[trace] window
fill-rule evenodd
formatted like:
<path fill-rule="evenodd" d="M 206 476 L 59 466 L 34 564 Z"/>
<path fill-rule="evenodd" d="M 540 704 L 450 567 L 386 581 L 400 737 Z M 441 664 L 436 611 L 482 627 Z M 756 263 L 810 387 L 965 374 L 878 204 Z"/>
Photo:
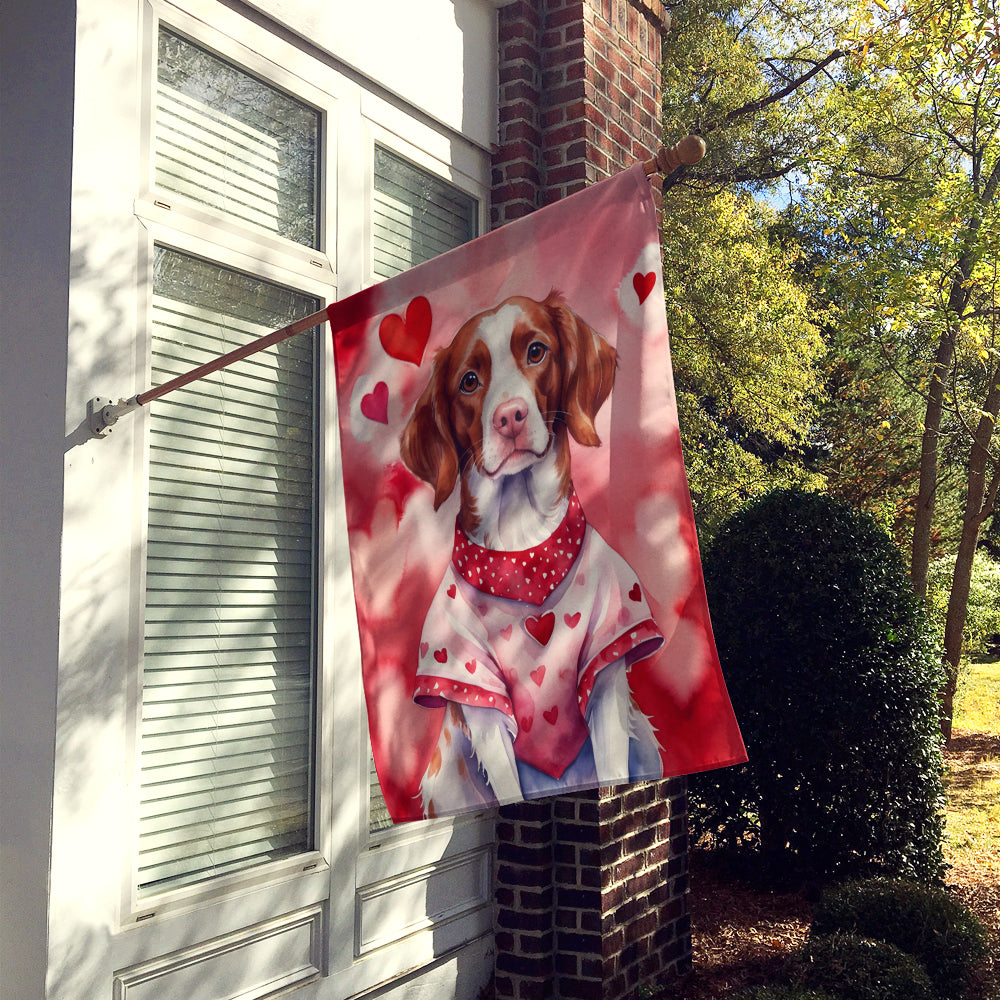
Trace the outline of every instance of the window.
<path fill-rule="evenodd" d="M 374 160 L 373 235 L 373 272 L 380 279 L 386 279 L 462 244 L 478 235 L 478 205 L 469 195 L 376 144 Z M 369 757 L 369 832 L 374 833 L 391 826 L 391 820 L 380 789 L 373 759 Z"/>
<path fill-rule="evenodd" d="M 253 76 L 194 45 L 163 26 L 159 29 L 155 125 L 155 185 L 226 213 L 230 217 L 310 247 L 318 246 L 319 113 Z"/>
<path fill-rule="evenodd" d="M 137 885 L 139 899 L 313 849 L 313 757 L 316 689 L 317 347 L 315 332 L 299 335 L 157 400 L 149 415 L 149 477 L 141 716 Z M 314 247 L 319 237 L 319 112 L 161 26 L 159 39 L 153 158 L 156 187 L 213 210 L 221 221 Z M 319 308 L 317 297 L 167 246 L 156 245 L 153 257 L 151 383 L 155 386 Z"/>
<path fill-rule="evenodd" d="M 336 428 L 336 384 L 329 326 L 323 325 L 174 391 L 137 413 L 137 458 L 145 491 L 134 538 L 133 648 L 140 667 L 132 683 L 133 785 L 123 800 L 132 821 L 115 961 L 121 983 L 182 983 L 204 962 L 265 983 L 321 978 L 323 997 L 353 996 L 470 944 L 484 950 L 491 925 L 491 818 L 467 818 L 392 829 L 370 767 Z M 228 4 L 156 0 L 146 8 L 148 21 L 144 181 L 136 201 L 145 276 L 139 388 L 158 384 L 478 235 L 489 174 L 487 154 L 393 103 L 310 48 L 252 22 Z"/>
<path fill-rule="evenodd" d="M 183 885 L 311 848 L 312 731 L 314 684 L 314 349 L 313 336 L 306 333 L 169 394 L 151 410 L 141 754 L 139 894 Z M 152 376 L 156 385 L 317 309 L 315 299 L 159 246 L 154 265 Z"/>
<path fill-rule="evenodd" d="M 374 272 L 380 279 L 386 279 L 477 237 L 477 203 L 469 195 L 376 144 L 374 164 L 373 238 Z"/>

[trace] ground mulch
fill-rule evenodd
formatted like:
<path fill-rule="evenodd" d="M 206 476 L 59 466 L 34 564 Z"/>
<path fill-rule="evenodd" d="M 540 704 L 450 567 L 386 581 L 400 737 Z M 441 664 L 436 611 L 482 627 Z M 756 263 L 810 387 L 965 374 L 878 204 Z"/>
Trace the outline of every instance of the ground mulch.
<path fill-rule="evenodd" d="M 692 923 L 693 969 L 686 977 L 665 987 L 656 1000 L 723 1000 L 744 988 L 774 982 L 788 957 L 807 940 L 815 892 L 807 887 L 793 891 L 771 890 L 750 884 L 737 876 L 716 851 L 694 849 L 689 856 L 691 875 L 690 909 Z M 969 1000 L 1000 1000 L 1000 856 L 986 855 L 970 857 L 950 869 L 945 882 L 983 922 L 990 935 L 990 955 L 970 985 Z M 957 770 L 978 759 L 1000 760 L 1000 737 L 956 733 L 945 753 L 949 767 Z"/>

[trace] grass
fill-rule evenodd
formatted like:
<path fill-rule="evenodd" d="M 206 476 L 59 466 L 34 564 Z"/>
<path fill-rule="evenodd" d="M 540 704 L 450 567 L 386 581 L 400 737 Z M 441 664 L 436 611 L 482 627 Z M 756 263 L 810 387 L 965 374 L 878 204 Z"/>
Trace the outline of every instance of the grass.
<path fill-rule="evenodd" d="M 975 663 L 962 671 L 956 698 L 955 724 L 958 729 L 1000 736 L 1000 660 Z"/>
<path fill-rule="evenodd" d="M 948 840 L 946 846 L 948 860 L 954 867 L 972 861 L 982 864 L 991 862 L 1000 879 L 1000 661 L 974 664 L 963 672 L 956 701 L 953 736 L 948 748 L 949 768 L 947 779 L 947 822 Z"/>

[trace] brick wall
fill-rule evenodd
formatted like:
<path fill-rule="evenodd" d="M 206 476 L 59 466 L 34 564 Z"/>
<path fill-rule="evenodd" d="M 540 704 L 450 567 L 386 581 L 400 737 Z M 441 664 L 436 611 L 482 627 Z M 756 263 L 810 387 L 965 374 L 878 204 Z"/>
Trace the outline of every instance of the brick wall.
<path fill-rule="evenodd" d="M 503 224 L 652 155 L 660 142 L 659 104 L 660 100 L 659 68 L 662 34 L 668 18 L 661 0 L 515 0 L 499 10 L 499 135 L 493 162 L 493 225 Z"/>
<path fill-rule="evenodd" d="M 682 973 L 690 967 L 690 927 L 687 909 L 687 817 L 685 780 L 675 779 L 503 807 L 497 820 L 496 915 L 496 996 L 513 1000 L 617 1000 L 631 996 L 639 986 Z M 662 36 L 668 19 L 660 0 L 515 0 L 499 9 L 499 135 L 493 162 L 492 222 L 497 227 L 653 155 L 659 144 L 659 66 Z"/>

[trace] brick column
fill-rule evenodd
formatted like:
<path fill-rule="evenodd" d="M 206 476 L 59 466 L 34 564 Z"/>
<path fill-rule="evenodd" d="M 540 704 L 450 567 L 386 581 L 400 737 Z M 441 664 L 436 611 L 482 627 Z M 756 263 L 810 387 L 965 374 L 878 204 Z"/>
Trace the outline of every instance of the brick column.
<path fill-rule="evenodd" d="M 622 1000 L 641 985 L 680 974 L 690 967 L 691 949 L 688 905 L 686 780 L 674 779 L 537 801 L 501 809 L 497 825 L 496 934 L 496 997 L 514 1000 Z M 515 0 L 499 9 L 499 136 L 493 163 L 492 222 L 497 227 L 651 156 L 660 142 L 660 50 L 669 18 L 660 0 Z"/>

